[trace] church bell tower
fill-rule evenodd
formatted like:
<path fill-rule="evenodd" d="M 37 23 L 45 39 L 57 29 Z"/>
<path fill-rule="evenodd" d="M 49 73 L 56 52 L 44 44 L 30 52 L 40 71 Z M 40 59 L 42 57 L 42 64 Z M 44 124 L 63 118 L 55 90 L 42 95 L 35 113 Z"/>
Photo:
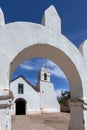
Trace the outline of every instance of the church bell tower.
<path fill-rule="evenodd" d="M 42 67 L 39 73 L 39 81 L 48 82 L 50 82 L 50 74 L 49 70 L 43 67 Z"/>
<path fill-rule="evenodd" d="M 48 113 L 53 112 L 59 112 L 60 110 L 60 106 L 57 101 L 56 97 L 56 93 L 54 91 L 54 86 L 52 82 L 50 80 L 50 71 L 46 68 L 42 67 L 39 72 L 38 81 L 38 86 L 40 93 L 40 109 L 42 113 L 44 112 Z"/>

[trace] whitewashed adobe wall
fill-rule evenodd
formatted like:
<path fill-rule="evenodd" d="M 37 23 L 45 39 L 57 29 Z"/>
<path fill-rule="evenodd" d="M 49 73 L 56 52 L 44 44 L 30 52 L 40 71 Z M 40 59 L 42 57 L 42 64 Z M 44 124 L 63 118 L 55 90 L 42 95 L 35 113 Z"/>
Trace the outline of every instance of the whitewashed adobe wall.
<path fill-rule="evenodd" d="M 59 112 L 60 112 L 60 106 L 57 100 L 57 98 L 56 94 L 54 90 L 54 85 L 50 80 L 50 71 L 49 70 L 44 68 L 45 67 L 42 67 L 39 73 L 38 87 L 40 90 L 40 107 L 42 112 L 45 113 L 43 112 L 47 113 L 51 113 L 54 112 L 52 113 Z M 45 79 L 45 75 L 46 73 L 46 77 Z"/>
<path fill-rule="evenodd" d="M 47 58 L 51 60 L 61 67 L 67 77 L 68 80 L 70 85 L 71 95 L 71 100 L 70 104 L 71 112 L 69 130 L 87 130 L 87 72 L 86 55 L 85 50 L 87 50 L 86 44 L 83 44 L 80 53 L 79 49 L 74 46 L 61 32 L 61 22 L 60 17 L 59 17 L 57 12 L 53 6 L 51 6 L 45 11 L 44 16 L 42 21 L 42 25 L 33 23 L 25 22 L 17 22 L 6 24 L 5 25 L 4 18 L 2 11 L 0 9 L 0 90 L 1 88 L 0 98 L 1 102 L 0 103 L 0 111 L 5 110 L 6 110 L 4 106 L 3 105 L 4 100 L 7 98 L 6 103 L 7 105 L 10 99 L 9 96 L 9 92 L 7 97 L 5 94 L 5 89 L 9 90 L 9 86 L 10 78 L 15 68 L 22 62 L 27 59 L 34 57 L 40 57 Z M 7 117 L 5 114 L 6 117 L 3 122 L 4 123 L 0 123 L 1 130 L 10 130 L 9 125 L 10 127 L 10 122 Z M 3 113 L 2 111 L 1 117 L 3 120 Z M 6 106 L 9 108 L 9 105 Z M 9 117 L 11 116 L 8 113 Z"/>
<path fill-rule="evenodd" d="M 33 113 L 31 114 L 35 113 L 39 113 L 40 111 L 40 105 L 39 107 L 40 102 L 39 98 L 40 96 L 38 95 L 40 95 L 38 91 L 34 91 L 36 90 L 21 77 L 20 77 L 15 80 L 11 82 L 10 89 L 13 93 L 14 97 L 13 103 L 14 107 L 13 105 L 12 107 L 11 111 L 12 110 L 11 114 L 15 115 L 15 111 L 17 111 L 15 109 L 16 105 L 15 107 L 15 102 L 16 100 L 21 98 L 25 100 L 26 102 L 26 114 L 28 114 Z M 20 83 L 24 85 L 23 88 L 24 86 L 24 90 L 23 94 L 19 94 L 18 91 L 18 84 Z"/>
<path fill-rule="evenodd" d="M 57 100 L 56 94 L 54 90 L 54 86 L 53 83 L 50 82 L 50 73 L 47 69 L 43 68 L 41 68 L 40 72 L 40 77 L 38 82 L 38 86 L 35 87 L 30 84 L 29 81 L 28 81 L 22 76 L 19 77 L 13 80 L 10 85 L 10 89 L 12 92 L 14 97 L 13 102 L 13 104 L 11 108 L 11 114 L 14 115 L 16 114 L 16 100 L 20 99 L 24 99 L 26 102 L 26 114 L 30 114 L 43 113 L 51 113 L 60 112 L 60 106 Z M 23 93 L 19 93 L 18 90 L 19 84 L 23 84 Z M 47 78 L 45 81 L 44 78 L 44 74 L 47 74 Z"/>

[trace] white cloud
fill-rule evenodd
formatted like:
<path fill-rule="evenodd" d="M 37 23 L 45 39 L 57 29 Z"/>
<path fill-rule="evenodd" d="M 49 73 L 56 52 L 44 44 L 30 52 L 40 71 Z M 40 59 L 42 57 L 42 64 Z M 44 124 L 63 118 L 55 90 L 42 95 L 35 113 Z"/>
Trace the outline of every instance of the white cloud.
<path fill-rule="evenodd" d="M 33 58 L 33 59 L 25 61 L 24 63 L 20 64 L 20 67 L 23 69 L 31 71 L 33 70 L 36 71 L 40 70 L 40 69 L 43 65 L 44 63 L 44 67 L 48 68 L 50 71 L 52 76 L 53 75 L 57 77 L 61 77 L 60 78 L 66 79 L 66 77 L 63 72 L 56 64 L 51 61 L 47 59 L 41 58 Z"/>
<path fill-rule="evenodd" d="M 47 60 L 43 58 L 33 58 L 31 59 L 30 59 L 26 61 L 21 64 L 20 65 L 21 68 L 29 70 L 38 70 L 42 67 L 43 63 L 45 63 Z"/>
<path fill-rule="evenodd" d="M 62 71 L 58 68 L 54 67 L 56 68 L 53 68 L 53 70 L 50 70 L 51 74 L 57 77 L 59 77 L 65 79 L 66 79 L 66 77 Z"/>
<path fill-rule="evenodd" d="M 20 64 L 20 67 L 23 69 L 29 70 L 33 70 L 36 69 L 32 66 L 25 64 Z"/>
<path fill-rule="evenodd" d="M 52 75 L 57 76 L 55 77 L 59 77 L 65 79 L 66 79 L 66 77 L 62 70 L 55 64 L 51 61 L 48 60 L 47 63 L 46 63 Z"/>
<path fill-rule="evenodd" d="M 61 92 L 70 91 L 67 89 L 59 89 L 55 90 L 57 96 L 60 97 L 61 97 Z"/>

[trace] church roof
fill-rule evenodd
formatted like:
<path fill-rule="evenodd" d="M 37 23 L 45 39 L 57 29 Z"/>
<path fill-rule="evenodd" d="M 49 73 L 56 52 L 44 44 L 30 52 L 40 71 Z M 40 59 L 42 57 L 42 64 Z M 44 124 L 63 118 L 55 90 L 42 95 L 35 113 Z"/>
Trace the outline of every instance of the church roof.
<path fill-rule="evenodd" d="M 14 79 L 10 81 L 13 82 L 18 79 L 21 78 L 34 89 L 35 91 L 40 92 L 40 90 L 32 85 L 23 75 L 21 75 L 17 77 Z"/>

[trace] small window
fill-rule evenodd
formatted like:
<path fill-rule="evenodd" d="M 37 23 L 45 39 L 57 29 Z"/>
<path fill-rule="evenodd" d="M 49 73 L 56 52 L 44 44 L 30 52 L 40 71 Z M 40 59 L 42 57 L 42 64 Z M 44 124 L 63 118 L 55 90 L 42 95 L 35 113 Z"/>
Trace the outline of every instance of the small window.
<path fill-rule="evenodd" d="M 18 84 L 18 92 L 19 94 L 23 94 L 23 86 L 25 85 L 21 84 Z"/>
<path fill-rule="evenodd" d="M 41 92 L 44 93 L 44 91 Z"/>
<path fill-rule="evenodd" d="M 47 80 L 47 75 L 48 74 L 44 73 L 44 80 Z"/>

